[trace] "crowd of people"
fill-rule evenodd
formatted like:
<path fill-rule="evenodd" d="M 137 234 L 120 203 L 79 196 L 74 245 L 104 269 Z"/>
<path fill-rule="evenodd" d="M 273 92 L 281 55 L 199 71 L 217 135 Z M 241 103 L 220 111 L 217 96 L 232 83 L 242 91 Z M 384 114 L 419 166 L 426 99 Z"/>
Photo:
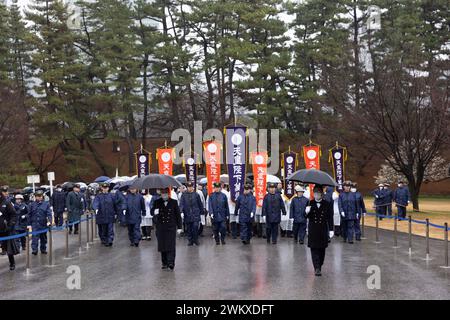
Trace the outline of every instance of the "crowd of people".
<path fill-rule="evenodd" d="M 199 238 L 204 236 L 205 226 L 212 226 L 212 237 L 217 245 L 225 245 L 227 235 L 236 240 L 239 236 L 243 245 L 249 245 L 253 237 L 265 238 L 268 244 L 276 245 L 279 237 L 292 238 L 295 243 L 304 244 L 307 237 L 316 276 L 320 276 L 326 249 L 332 237 L 339 236 L 350 245 L 361 240 L 361 217 L 366 214 L 365 202 L 355 183 L 346 180 L 340 193 L 333 188 L 316 185 L 312 191 L 307 185 L 295 184 L 295 196 L 291 198 L 285 197 L 282 184 L 269 183 L 262 207 L 257 207 L 252 184 L 246 184 L 243 192 L 235 201 L 231 200 L 229 186 L 224 183 L 213 183 L 213 193 L 208 195 L 205 185 L 188 183 L 177 189 L 140 190 L 130 187 L 113 189 L 109 183 L 101 183 L 97 189 L 84 187 L 77 183 L 68 191 L 58 184 L 53 193 L 38 189 L 33 193 L 12 192 L 7 185 L 0 188 L 0 237 L 23 234 L 30 230 L 40 234 L 33 234 L 31 245 L 32 255 L 47 254 L 47 231 L 50 226 L 63 226 L 67 221 L 70 234 L 79 234 L 78 223 L 84 213 L 94 213 L 101 243 L 106 247 L 113 247 L 115 222 L 127 228 L 130 246 L 138 247 L 141 240 L 151 241 L 153 228 L 155 228 L 163 269 L 173 270 L 175 266 L 176 244 L 177 234 L 186 237 L 188 246 L 200 245 Z M 405 217 L 410 198 L 408 188 L 400 181 L 394 193 L 387 184 L 381 184 L 373 191 L 374 207 L 378 215 L 391 215 L 393 202 L 398 207 L 398 216 Z M 11 270 L 15 269 L 14 256 L 26 248 L 26 237 L 1 241 L 2 255 L 8 255 Z"/>

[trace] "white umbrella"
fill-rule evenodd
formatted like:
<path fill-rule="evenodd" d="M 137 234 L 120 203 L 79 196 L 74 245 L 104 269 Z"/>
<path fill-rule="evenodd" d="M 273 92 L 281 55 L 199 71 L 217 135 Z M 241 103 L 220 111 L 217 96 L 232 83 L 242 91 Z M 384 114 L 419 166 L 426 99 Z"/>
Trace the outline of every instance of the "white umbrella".
<path fill-rule="evenodd" d="M 277 177 L 273 175 L 268 174 L 266 179 L 267 183 L 282 183 L 280 179 Z"/>
<path fill-rule="evenodd" d="M 79 182 L 75 184 L 79 184 L 81 189 L 87 189 L 88 187 L 88 185 L 87 184 L 82 182 Z"/>
<path fill-rule="evenodd" d="M 207 184 L 207 178 L 206 177 L 201 179 L 200 179 L 199 183 L 202 184 Z"/>

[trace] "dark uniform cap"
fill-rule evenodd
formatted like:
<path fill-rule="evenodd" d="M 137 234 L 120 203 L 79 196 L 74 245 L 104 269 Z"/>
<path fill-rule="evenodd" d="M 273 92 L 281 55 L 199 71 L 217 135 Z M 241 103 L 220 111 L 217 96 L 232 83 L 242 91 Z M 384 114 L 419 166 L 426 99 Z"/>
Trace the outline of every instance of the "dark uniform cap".
<path fill-rule="evenodd" d="M 9 186 L 5 185 L 0 187 L 0 192 L 8 192 L 9 188 Z"/>
<path fill-rule="evenodd" d="M 355 188 L 359 185 L 355 182 L 352 182 L 351 186 Z"/>
<path fill-rule="evenodd" d="M 80 184 L 74 184 L 74 188 L 81 188 Z"/>
<path fill-rule="evenodd" d="M 274 183 L 270 183 L 269 186 L 269 188 L 276 188 L 277 186 L 278 185 Z"/>
<path fill-rule="evenodd" d="M 43 196 L 44 195 L 44 191 L 42 190 L 38 190 L 35 192 L 35 196 Z"/>
<path fill-rule="evenodd" d="M 352 182 L 350 181 L 345 181 L 343 185 L 346 186 L 352 186 Z"/>
<path fill-rule="evenodd" d="M 251 190 L 252 188 L 253 187 L 249 184 L 246 184 L 244 187 L 245 190 Z"/>
<path fill-rule="evenodd" d="M 215 182 L 214 184 L 213 182 L 213 187 L 217 187 L 215 188 L 220 187 L 221 187 L 221 183 L 219 182 Z"/>
<path fill-rule="evenodd" d="M 106 183 L 102 183 L 101 186 L 102 187 L 106 187 L 104 188 L 108 187 L 109 189 L 109 184 L 105 182 Z"/>

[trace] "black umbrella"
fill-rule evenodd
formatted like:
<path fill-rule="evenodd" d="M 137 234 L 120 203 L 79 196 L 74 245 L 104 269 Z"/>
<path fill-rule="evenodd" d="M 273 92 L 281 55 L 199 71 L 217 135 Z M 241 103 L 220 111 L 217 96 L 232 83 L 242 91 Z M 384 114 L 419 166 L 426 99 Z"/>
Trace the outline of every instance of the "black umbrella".
<path fill-rule="evenodd" d="M 74 185 L 74 183 L 72 182 L 67 182 L 63 183 L 61 187 L 63 187 L 61 188 L 67 191 L 71 191 L 73 189 Z"/>
<path fill-rule="evenodd" d="M 174 178 L 176 179 L 176 180 L 182 184 L 186 184 L 187 182 L 186 176 L 184 175 L 180 175 Z"/>
<path fill-rule="evenodd" d="M 173 177 L 168 175 L 158 174 L 149 174 L 149 175 L 138 178 L 134 181 L 130 188 L 143 189 L 160 189 L 172 187 L 181 187 L 182 185 Z"/>
<path fill-rule="evenodd" d="M 295 172 L 288 177 L 287 178 L 288 180 L 301 182 L 307 184 L 315 184 L 319 185 L 336 187 L 337 184 L 333 178 L 327 173 L 323 171 L 314 169 L 302 169 Z"/>

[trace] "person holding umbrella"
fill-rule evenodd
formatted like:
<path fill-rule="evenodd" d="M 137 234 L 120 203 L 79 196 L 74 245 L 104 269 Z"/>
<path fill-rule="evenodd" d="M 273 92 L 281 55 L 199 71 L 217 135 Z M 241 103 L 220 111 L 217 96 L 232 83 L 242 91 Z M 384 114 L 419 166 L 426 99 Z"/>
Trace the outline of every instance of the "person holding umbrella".
<path fill-rule="evenodd" d="M 328 246 L 329 240 L 334 236 L 333 227 L 333 209 L 332 204 L 322 198 L 324 194 L 322 185 L 315 185 L 313 190 L 314 194 L 314 199 L 309 201 L 309 204 L 305 210 L 308 221 L 308 247 L 310 248 L 312 260 L 316 276 L 321 276 L 321 269 L 324 262 L 326 249 Z"/>
<path fill-rule="evenodd" d="M 162 265 L 162 269 L 168 269 L 173 270 L 175 266 L 176 248 L 176 235 L 182 233 L 182 220 L 180 211 L 177 200 L 173 199 L 169 197 L 169 188 L 165 188 L 161 190 L 161 198 L 157 199 L 154 203 L 152 210 L 151 209 L 156 229 L 156 234 L 158 245 L 158 250 L 161 254 Z"/>

